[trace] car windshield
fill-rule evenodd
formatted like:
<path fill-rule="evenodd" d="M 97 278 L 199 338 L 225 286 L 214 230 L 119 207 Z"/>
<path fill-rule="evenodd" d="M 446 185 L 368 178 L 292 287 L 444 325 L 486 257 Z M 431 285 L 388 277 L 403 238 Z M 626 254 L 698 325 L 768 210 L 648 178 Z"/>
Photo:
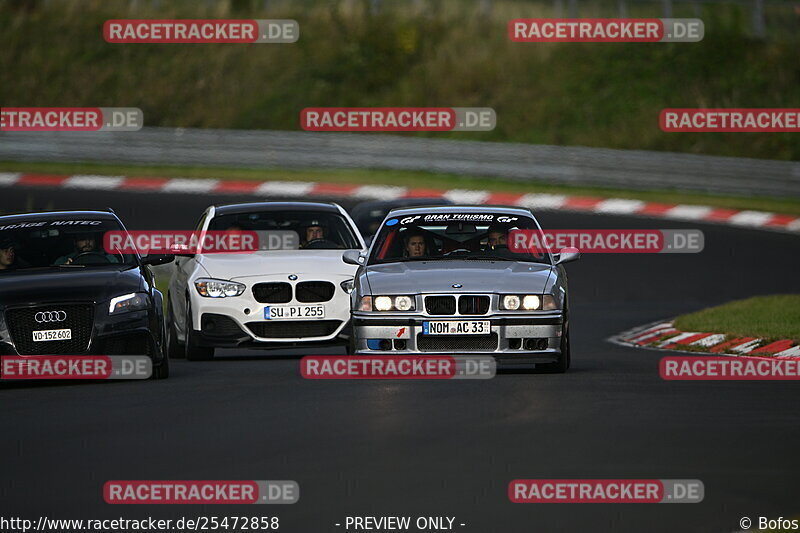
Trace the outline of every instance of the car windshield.
<path fill-rule="evenodd" d="M 540 230 L 532 218 L 516 214 L 494 213 L 449 212 L 420 214 L 387 219 L 381 229 L 372 248 L 369 264 L 412 261 L 471 260 L 522 261 L 551 264 L 550 253 L 527 249 L 518 251 L 508 249 L 509 233 L 513 230 Z"/>
<path fill-rule="evenodd" d="M 356 249 L 360 247 L 359 241 L 347 221 L 339 213 L 319 211 L 272 211 L 268 210 L 217 215 L 211 221 L 208 229 L 212 231 L 254 231 L 259 235 L 259 250 L 338 249 Z"/>
<path fill-rule="evenodd" d="M 12 272 L 46 268 L 56 268 L 73 269 L 133 266 L 137 264 L 135 256 L 131 254 L 124 254 L 104 247 L 104 235 L 108 232 L 124 231 L 117 221 L 112 219 L 79 219 L 71 218 L 57 219 L 49 219 L 17 221 L 0 220 L 0 275 Z"/>

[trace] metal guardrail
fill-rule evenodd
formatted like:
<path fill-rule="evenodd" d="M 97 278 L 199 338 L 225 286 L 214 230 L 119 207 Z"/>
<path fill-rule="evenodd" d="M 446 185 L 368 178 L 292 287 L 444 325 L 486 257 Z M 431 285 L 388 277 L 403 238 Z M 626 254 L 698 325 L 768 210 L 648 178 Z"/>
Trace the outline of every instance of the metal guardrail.
<path fill-rule="evenodd" d="M 794 162 L 696 155 L 663 152 L 449 140 L 376 134 L 322 133 L 281 131 L 145 128 L 137 132 L 55 133 L 0 133 L 0 161 L 43 161 L 268 168 L 373 168 L 426 171 L 573 185 L 659 190 L 674 189 L 725 194 L 800 197 L 800 163 Z"/>

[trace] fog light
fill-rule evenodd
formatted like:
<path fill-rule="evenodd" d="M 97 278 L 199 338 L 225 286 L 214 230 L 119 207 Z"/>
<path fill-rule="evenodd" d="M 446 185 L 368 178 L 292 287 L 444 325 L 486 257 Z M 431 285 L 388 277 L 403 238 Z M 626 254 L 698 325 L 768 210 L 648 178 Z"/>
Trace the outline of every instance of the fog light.
<path fill-rule="evenodd" d="M 517 338 L 511 338 L 513 339 L 509 339 L 509 348 L 512 349 L 519 349 L 521 346 L 521 339 Z"/>
<path fill-rule="evenodd" d="M 405 350 L 407 345 L 407 344 L 406 340 L 402 339 L 396 339 L 392 342 L 394 342 L 394 349 L 397 350 Z"/>
<path fill-rule="evenodd" d="M 381 339 L 379 343 L 379 349 L 385 351 L 391 350 L 392 346 L 392 344 L 391 340 L 387 339 Z"/>
<path fill-rule="evenodd" d="M 535 340 L 536 339 L 525 339 L 524 344 L 524 348 L 527 350 L 535 350 L 536 345 Z"/>
<path fill-rule="evenodd" d="M 540 339 L 539 338 L 537 349 L 542 350 L 546 350 L 548 347 L 548 339 L 544 338 Z"/>

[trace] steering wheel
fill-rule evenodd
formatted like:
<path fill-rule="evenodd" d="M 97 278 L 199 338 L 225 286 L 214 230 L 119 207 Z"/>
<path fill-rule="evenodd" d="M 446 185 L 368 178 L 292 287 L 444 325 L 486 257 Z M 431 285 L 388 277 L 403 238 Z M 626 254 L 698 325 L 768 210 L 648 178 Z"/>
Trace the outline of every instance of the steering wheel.
<path fill-rule="evenodd" d="M 304 248 L 307 249 L 337 249 L 342 247 L 335 242 L 324 238 L 314 239 L 307 242 Z"/>
<path fill-rule="evenodd" d="M 111 263 L 111 261 L 105 253 L 94 251 L 87 252 L 83 252 L 74 257 L 71 264 L 85 264 L 79 260 L 83 257 L 92 256 L 100 257 L 107 263 Z"/>
<path fill-rule="evenodd" d="M 450 251 L 444 254 L 444 256 L 449 256 L 454 254 L 458 254 L 460 255 L 465 253 L 469 253 L 472 251 L 466 248 L 459 248 Z"/>

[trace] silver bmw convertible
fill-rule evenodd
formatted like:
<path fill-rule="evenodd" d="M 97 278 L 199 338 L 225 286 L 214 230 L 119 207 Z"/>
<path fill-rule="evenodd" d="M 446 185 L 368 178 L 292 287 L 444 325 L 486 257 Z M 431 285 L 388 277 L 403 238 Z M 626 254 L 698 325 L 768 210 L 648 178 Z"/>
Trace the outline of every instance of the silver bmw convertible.
<path fill-rule="evenodd" d="M 389 213 L 368 250 L 344 252 L 343 261 L 359 266 L 351 294 L 353 325 L 350 352 L 357 355 L 457 355 L 492 354 L 500 364 L 535 364 L 538 371 L 563 372 L 570 366 L 568 287 L 564 263 L 578 259 L 580 254 L 572 247 L 556 253 L 542 246 L 519 245 L 542 235 L 541 227 L 529 209 L 508 207 L 444 206 L 397 209 Z"/>

